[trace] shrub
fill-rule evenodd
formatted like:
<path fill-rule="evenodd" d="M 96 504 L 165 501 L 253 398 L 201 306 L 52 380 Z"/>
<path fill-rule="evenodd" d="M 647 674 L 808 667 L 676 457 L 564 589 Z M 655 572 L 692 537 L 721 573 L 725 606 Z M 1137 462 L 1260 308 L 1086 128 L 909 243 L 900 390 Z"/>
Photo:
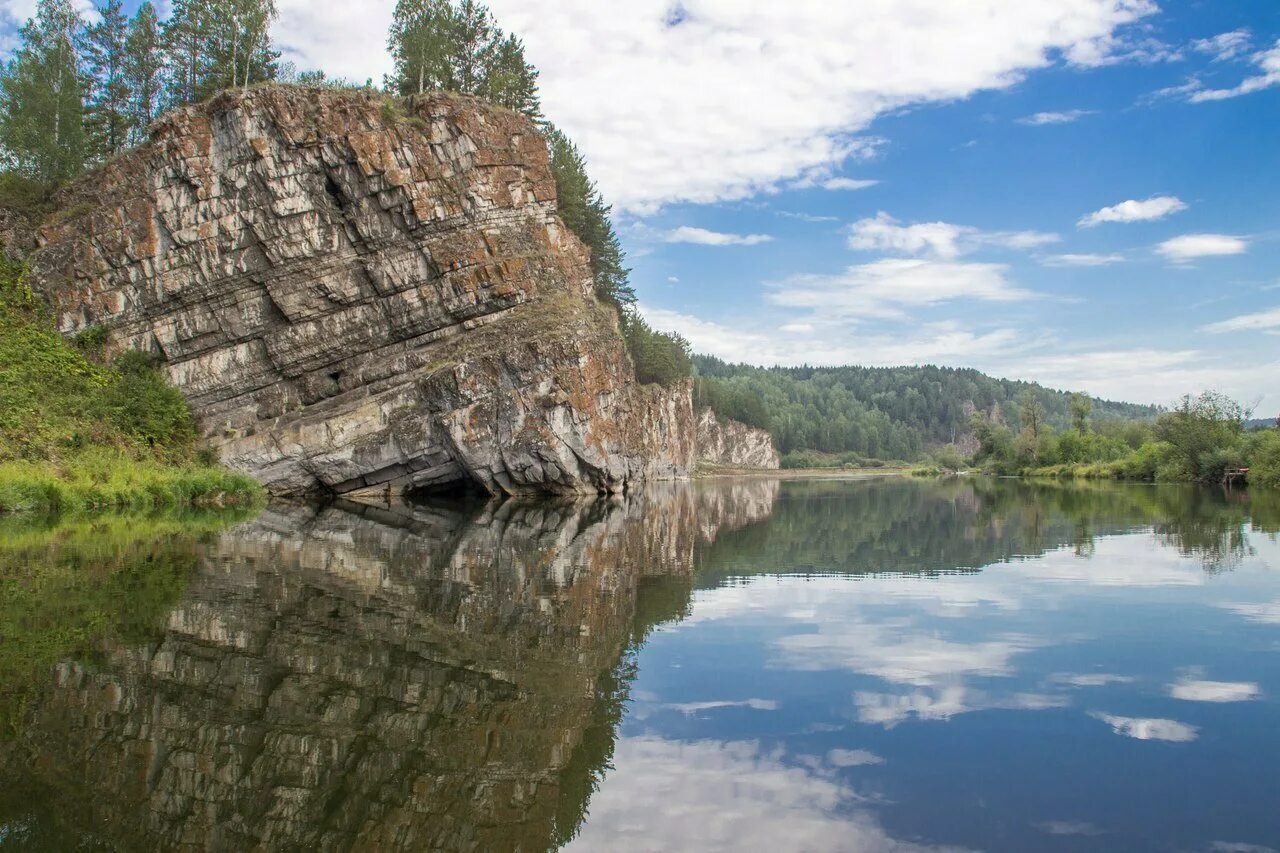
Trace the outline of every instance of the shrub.
<path fill-rule="evenodd" d="M 1249 469 L 1249 481 L 1251 485 L 1273 488 L 1280 488 L 1280 429 L 1268 429 L 1250 435 L 1245 447 L 1245 455 Z"/>
<path fill-rule="evenodd" d="M 1120 476 L 1126 479 L 1149 481 L 1155 481 L 1162 467 L 1168 466 L 1173 450 L 1172 446 L 1163 442 L 1148 442 L 1118 462 L 1117 467 Z"/>
<path fill-rule="evenodd" d="M 115 425 L 125 434 L 150 447 L 162 446 L 186 450 L 195 440 L 195 426 L 189 407 L 180 393 L 166 381 L 153 356 L 131 350 L 117 358 L 114 365 L 120 377 L 105 390 L 104 404 Z"/>

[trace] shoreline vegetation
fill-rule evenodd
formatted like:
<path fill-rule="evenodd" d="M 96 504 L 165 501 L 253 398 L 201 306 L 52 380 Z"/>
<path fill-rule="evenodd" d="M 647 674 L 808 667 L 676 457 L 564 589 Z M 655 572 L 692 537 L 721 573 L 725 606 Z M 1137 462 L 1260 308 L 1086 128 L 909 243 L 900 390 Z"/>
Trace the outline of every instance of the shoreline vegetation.
<path fill-rule="evenodd" d="M 194 419 L 186 402 L 149 356 L 134 352 L 109 357 L 101 335 L 92 331 L 69 340 L 56 331 L 48 309 L 25 284 L 23 267 L 0 256 L 0 515 L 17 513 L 51 515 L 253 505 L 261 500 L 264 491 L 253 479 L 218 466 L 211 453 L 198 448 Z"/>

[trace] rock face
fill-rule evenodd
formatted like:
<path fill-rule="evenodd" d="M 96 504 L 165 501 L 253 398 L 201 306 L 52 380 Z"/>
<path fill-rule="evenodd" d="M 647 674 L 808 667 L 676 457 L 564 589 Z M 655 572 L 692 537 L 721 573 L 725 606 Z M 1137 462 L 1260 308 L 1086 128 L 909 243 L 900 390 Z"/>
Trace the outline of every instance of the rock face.
<path fill-rule="evenodd" d="M 699 461 L 706 464 L 740 468 L 765 469 L 777 469 L 780 465 L 780 457 L 769 433 L 729 419 L 719 418 L 710 408 L 702 410 L 697 416 L 696 439 Z"/>
<path fill-rule="evenodd" d="M 377 95 L 279 87 L 232 93 L 168 114 L 153 130 L 152 140 L 68 188 L 30 258 L 33 282 L 53 304 L 63 333 L 103 326 L 110 348 L 156 352 L 196 412 L 203 438 L 228 466 L 257 476 L 273 493 L 402 491 L 470 481 L 493 493 L 620 491 L 638 480 L 683 477 L 699 457 L 690 389 L 637 385 L 612 311 L 594 298 L 586 251 L 556 216 L 555 186 L 544 142 L 525 118 L 460 97 L 428 96 L 397 106 Z"/>

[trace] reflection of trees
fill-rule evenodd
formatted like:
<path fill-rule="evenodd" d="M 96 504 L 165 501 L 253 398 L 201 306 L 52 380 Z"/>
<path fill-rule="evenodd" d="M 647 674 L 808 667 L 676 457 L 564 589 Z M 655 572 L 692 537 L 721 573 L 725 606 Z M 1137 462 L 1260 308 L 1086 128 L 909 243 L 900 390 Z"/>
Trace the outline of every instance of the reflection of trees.
<path fill-rule="evenodd" d="M 833 481 L 792 482 L 781 492 L 770 521 L 722 535 L 700 555 L 699 586 L 716 585 L 726 575 L 778 572 L 795 573 L 953 572 L 978 569 L 999 562 L 1070 546 L 1081 556 L 1091 555 L 1097 537 L 1150 529 L 1182 553 L 1203 558 L 1207 569 L 1227 569 L 1249 552 L 1248 525 L 1261 529 L 1275 516 L 1267 494 L 1241 500 L 1219 490 L 1184 486 L 1155 486 L 1105 483 L 1067 483 L 963 478 L 929 481 L 894 478 L 866 482 L 855 488 Z"/>

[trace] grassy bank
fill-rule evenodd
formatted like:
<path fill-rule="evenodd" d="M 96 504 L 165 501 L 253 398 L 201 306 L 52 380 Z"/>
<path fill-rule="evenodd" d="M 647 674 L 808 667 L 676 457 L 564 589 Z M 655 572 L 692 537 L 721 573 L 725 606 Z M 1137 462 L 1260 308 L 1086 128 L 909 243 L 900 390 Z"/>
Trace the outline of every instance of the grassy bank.
<path fill-rule="evenodd" d="M 0 256 L 0 512 L 72 513 L 243 504 L 258 501 L 262 490 L 249 478 L 224 470 L 197 447 L 194 421 L 186 403 L 150 356 L 132 352 L 111 358 L 106 356 L 102 331 L 92 329 L 69 341 L 56 331 L 49 309 L 30 291 L 22 267 Z"/>
<path fill-rule="evenodd" d="M 95 449 L 56 461 L 12 461 L 0 464 L 0 513 L 81 514 L 108 511 L 142 512 L 185 507 L 220 507 L 246 505 L 257 501 L 263 491 L 253 479 L 219 467 L 188 463 L 158 462 Z"/>

